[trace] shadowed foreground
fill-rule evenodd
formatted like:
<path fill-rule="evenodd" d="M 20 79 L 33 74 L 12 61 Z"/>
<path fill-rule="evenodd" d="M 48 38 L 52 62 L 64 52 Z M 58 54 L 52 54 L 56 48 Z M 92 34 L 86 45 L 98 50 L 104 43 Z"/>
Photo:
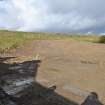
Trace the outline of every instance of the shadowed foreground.
<path fill-rule="evenodd" d="M 77 103 L 58 94 L 52 89 L 52 87 L 47 88 L 47 87 L 42 86 L 42 85 L 35 81 L 36 75 L 37 77 L 38 66 L 41 61 L 37 60 L 30 61 L 26 61 L 21 63 L 15 63 L 11 64 L 9 63 L 5 63 L 3 62 L 7 60 L 12 58 L 6 57 L 4 58 L 0 58 L 0 85 L 3 90 L 5 90 L 4 93 L 6 95 L 2 96 L 1 92 L 0 95 L 0 104 L 5 105 L 78 105 Z M 3 97 L 5 98 L 2 98 Z"/>

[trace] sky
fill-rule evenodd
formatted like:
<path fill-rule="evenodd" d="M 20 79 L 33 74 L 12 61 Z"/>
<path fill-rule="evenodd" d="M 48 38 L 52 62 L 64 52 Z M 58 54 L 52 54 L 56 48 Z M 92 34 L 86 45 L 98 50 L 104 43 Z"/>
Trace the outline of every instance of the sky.
<path fill-rule="evenodd" d="M 70 33 L 74 33 L 97 34 L 101 34 L 105 33 L 105 0 L 0 0 L 0 29 L 12 30 L 21 31 L 26 31 L 31 32 L 29 31 L 36 32 L 59 32 Z"/>

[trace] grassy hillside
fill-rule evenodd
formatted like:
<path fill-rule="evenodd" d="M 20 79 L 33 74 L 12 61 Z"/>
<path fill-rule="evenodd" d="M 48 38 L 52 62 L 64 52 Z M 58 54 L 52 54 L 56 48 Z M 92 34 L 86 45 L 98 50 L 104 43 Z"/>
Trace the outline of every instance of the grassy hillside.
<path fill-rule="evenodd" d="M 32 33 L 26 32 L 28 33 L 24 32 L 16 32 L 4 31 L 0 31 L 0 52 L 3 53 L 9 51 L 11 49 L 17 48 L 17 47 L 21 46 L 28 41 L 35 40 L 62 40 L 60 39 L 67 40 L 76 40 L 81 41 L 96 42 L 100 42 L 100 37 L 96 36 L 91 36 L 75 35 L 59 34 L 55 33 L 57 34 L 51 33 Z M 103 43 L 103 40 L 102 41 Z"/>

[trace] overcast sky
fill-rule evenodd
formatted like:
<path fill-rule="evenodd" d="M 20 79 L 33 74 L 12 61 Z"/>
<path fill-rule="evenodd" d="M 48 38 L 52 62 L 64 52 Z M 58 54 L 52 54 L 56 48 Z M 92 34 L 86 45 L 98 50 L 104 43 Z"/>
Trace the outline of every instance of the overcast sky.
<path fill-rule="evenodd" d="M 0 0 L 0 29 L 16 30 L 21 31 L 30 31 L 57 32 L 61 32 L 80 33 L 96 33 L 98 34 L 105 33 L 105 0 Z"/>

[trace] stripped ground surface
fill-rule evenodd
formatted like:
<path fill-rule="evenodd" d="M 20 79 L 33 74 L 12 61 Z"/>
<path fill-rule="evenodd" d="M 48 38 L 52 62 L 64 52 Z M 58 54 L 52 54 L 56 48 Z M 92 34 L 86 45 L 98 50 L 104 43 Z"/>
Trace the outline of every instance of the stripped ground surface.
<path fill-rule="evenodd" d="M 100 96 L 100 100 L 104 103 L 105 103 L 104 99 L 105 97 L 105 45 L 103 44 L 99 44 L 84 42 L 75 41 L 71 40 L 72 41 L 64 40 L 36 40 L 32 42 L 27 44 L 23 47 L 16 50 L 12 51 L 8 54 L 5 55 L 10 56 L 18 56 L 22 57 L 24 56 L 25 58 L 32 57 L 34 60 L 36 55 L 40 58 L 42 62 L 38 70 L 37 78 L 36 79 L 38 82 L 39 83 L 45 86 L 48 86 L 53 84 L 57 86 L 57 93 L 58 93 L 63 96 L 78 102 L 81 103 L 88 94 L 89 92 L 93 91 L 97 92 Z"/>

